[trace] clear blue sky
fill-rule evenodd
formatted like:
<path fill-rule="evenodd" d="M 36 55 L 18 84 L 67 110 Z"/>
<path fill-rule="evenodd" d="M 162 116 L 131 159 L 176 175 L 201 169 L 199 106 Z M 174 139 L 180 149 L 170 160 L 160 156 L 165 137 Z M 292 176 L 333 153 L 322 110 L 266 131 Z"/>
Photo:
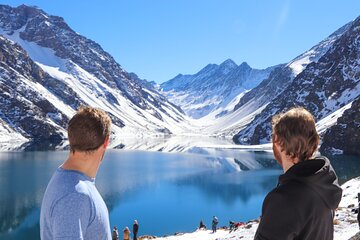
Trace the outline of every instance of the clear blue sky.
<path fill-rule="evenodd" d="M 255 68 L 264 68 L 289 61 L 310 48 L 340 27 L 360 15 L 360 0 L 354 0 L 206 0 L 106 0 L 102 1 L 88 0 L 2 0 L 1 3 L 16 6 L 22 4 L 35 5 L 52 15 L 62 16 L 72 29 L 83 35 L 97 42 L 119 62 L 125 70 L 136 73 L 142 78 L 160 83 L 172 78 L 179 73 L 192 74 L 198 71 L 209 63 L 220 63 L 229 58 L 233 59 L 238 64 L 245 61 Z"/>

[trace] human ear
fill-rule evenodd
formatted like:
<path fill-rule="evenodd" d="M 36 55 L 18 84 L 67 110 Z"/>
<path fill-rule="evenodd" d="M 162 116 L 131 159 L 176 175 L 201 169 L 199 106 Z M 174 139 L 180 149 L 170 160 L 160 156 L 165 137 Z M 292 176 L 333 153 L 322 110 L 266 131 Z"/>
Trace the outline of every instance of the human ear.
<path fill-rule="evenodd" d="M 272 141 L 273 143 L 277 142 L 278 138 L 276 134 L 274 132 L 272 135 Z"/>
<path fill-rule="evenodd" d="M 108 146 L 110 141 L 108 136 L 105 140 L 103 146 L 105 150 Z"/>

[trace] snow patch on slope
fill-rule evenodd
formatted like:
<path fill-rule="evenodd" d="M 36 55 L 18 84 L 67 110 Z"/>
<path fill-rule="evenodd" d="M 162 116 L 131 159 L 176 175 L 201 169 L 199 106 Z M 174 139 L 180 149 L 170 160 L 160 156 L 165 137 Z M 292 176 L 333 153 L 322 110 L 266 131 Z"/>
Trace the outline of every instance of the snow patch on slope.
<path fill-rule="evenodd" d="M 316 123 L 316 128 L 319 134 L 321 134 L 325 133 L 326 130 L 337 123 L 337 119 L 343 115 L 344 111 L 350 108 L 351 108 L 352 102 L 348 104 L 332 113 L 320 120 Z"/>
<path fill-rule="evenodd" d="M 23 144 L 28 141 L 25 137 L 15 131 L 5 122 L 1 119 L 0 120 L 0 151 L 6 151 L 19 147 Z M 0 111 L 0 115 L 2 114 Z"/>

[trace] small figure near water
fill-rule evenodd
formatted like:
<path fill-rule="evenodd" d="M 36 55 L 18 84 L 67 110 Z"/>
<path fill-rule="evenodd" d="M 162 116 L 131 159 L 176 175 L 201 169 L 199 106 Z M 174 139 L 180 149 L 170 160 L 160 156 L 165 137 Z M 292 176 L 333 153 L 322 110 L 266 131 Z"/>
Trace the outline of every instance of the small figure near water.
<path fill-rule="evenodd" d="M 229 221 L 229 232 L 236 231 L 240 226 L 244 225 L 244 222 L 239 222 Z"/>
<path fill-rule="evenodd" d="M 206 230 L 207 229 L 205 224 L 204 224 L 202 220 L 200 221 L 199 230 Z"/>
<path fill-rule="evenodd" d="M 122 239 L 126 240 L 130 240 L 130 233 L 131 233 L 128 227 L 126 226 L 123 231 L 123 232 L 124 237 L 123 235 L 124 238 Z"/>
<path fill-rule="evenodd" d="M 217 229 L 218 220 L 216 216 L 213 216 L 212 225 L 212 229 L 214 234 L 215 233 Z"/>
<path fill-rule="evenodd" d="M 137 240 L 137 236 L 139 227 L 139 225 L 137 220 L 134 220 L 133 229 L 134 240 Z"/>
<path fill-rule="evenodd" d="M 112 240 L 119 240 L 119 236 L 118 231 L 116 226 L 114 226 L 112 232 Z"/>
<path fill-rule="evenodd" d="M 232 231 L 235 227 L 235 222 L 231 221 L 229 221 L 229 229 L 231 233 Z"/>

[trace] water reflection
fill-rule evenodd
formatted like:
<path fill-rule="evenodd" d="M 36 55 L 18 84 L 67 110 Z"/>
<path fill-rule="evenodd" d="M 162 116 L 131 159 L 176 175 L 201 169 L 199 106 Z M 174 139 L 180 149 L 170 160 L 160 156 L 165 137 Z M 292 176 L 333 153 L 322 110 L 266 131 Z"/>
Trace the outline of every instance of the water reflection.
<path fill-rule="evenodd" d="M 180 186 L 185 186 L 196 187 L 203 195 L 204 193 L 206 199 L 219 199 L 227 205 L 238 204 L 246 204 L 253 196 L 262 195 L 270 189 L 274 188 L 277 183 L 277 176 L 282 173 L 281 170 L 277 170 L 266 170 L 237 173 L 222 173 L 212 172 L 201 175 L 197 175 L 179 179 L 174 183 Z"/>
<path fill-rule="evenodd" d="M 337 156 L 328 156 L 334 168 L 335 169 L 339 179 L 339 184 L 342 184 L 347 181 L 355 177 L 356 177 L 360 176 L 360 157 L 358 156 L 357 156 L 335 155 Z"/>
<path fill-rule="evenodd" d="M 18 239 L 19 231 L 23 233 L 29 231 L 27 237 L 34 235 L 38 236 L 39 206 L 40 206 L 47 182 L 50 178 L 54 169 L 60 162 L 64 157 L 64 153 L 56 152 L 7 152 L 5 153 L 0 153 L 0 217 L 1 221 L 0 228 L 0 238 L 5 239 Z M 39 239 L 37 237 L 32 239 Z M 53 164 L 57 162 L 57 165 Z"/>

